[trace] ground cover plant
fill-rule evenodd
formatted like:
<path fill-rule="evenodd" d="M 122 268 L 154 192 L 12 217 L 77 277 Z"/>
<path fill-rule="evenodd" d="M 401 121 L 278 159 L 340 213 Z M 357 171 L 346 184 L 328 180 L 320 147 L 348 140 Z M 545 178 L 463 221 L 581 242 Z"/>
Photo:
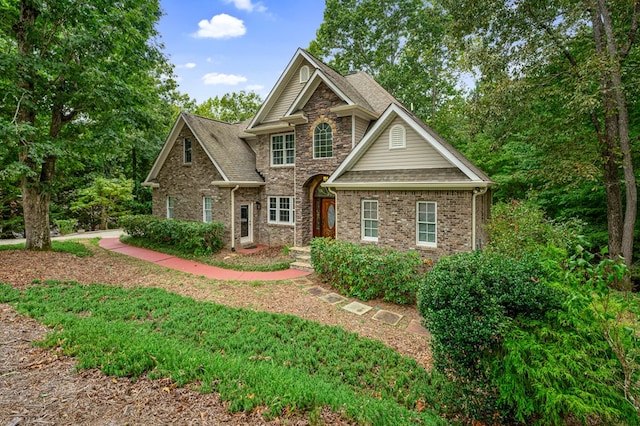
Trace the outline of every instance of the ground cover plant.
<path fill-rule="evenodd" d="M 71 282 L 48 282 L 19 291 L 7 285 L 0 285 L 0 301 L 12 303 L 18 311 L 54 328 L 41 344 L 48 348 L 57 348 L 67 355 L 77 357 L 79 368 L 99 368 L 106 374 L 135 378 L 146 374 L 151 378 L 169 377 L 179 386 L 191 384 L 206 392 L 215 391 L 230 403 L 229 410 L 264 410 L 266 415 L 280 415 L 287 412 L 309 412 L 326 406 L 363 424 L 442 424 L 441 419 L 426 407 L 434 406 L 437 392 L 428 373 L 413 360 L 402 356 L 379 342 L 365 339 L 336 327 L 324 326 L 292 316 L 250 311 L 197 301 L 158 289 L 140 288 L 129 289 L 95 284 L 87 286 Z"/>
<path fill-rule="evenodd" d="M 52 250 L 58 252 L 64 252 L 73 254 L 78 257 L 85 257 L 92 256 L 93 252 L 88 247 L 83 244 L 79 242 L 73 241 L 66 241 L 52 241 Z M 20 250 L 25 248 L 25 243 L 17 243 L 19 244 L 0 245 L 0 250 Z"/>

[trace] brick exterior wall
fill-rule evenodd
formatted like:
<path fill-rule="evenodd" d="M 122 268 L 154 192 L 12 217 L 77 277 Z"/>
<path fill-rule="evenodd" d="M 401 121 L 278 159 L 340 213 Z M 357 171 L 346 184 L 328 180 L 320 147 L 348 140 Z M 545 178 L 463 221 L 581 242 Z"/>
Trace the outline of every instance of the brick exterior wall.
<path fill-rule="evenodd" d="M 436 259 L 443 255 L 471 251 L 471 227 L 472 191 L 457 191 L 338 191 L 336 204 L 337 214 L 337 239 L 363 244 L 375 244 L 387 246 L 402 250 L 417 249 L 424 258 Z M 424 247 L 416 244 L 416 205 L 417 201 L 429 201 L 437 203 L 437 247 Z M 361 234 L 361 200 L 378 200 L 378 242 L 363 241 Z"/>

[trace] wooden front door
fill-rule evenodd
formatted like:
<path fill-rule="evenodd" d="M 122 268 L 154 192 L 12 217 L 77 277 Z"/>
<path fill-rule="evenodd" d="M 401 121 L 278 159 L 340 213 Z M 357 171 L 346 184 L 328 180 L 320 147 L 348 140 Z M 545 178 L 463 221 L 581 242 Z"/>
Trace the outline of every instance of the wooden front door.
<path fill-rule="evenodd" d="M 314 203 L 314 228 L 313 237 L 326 237 L 335 238 L 336 221 L 335 198 L 315 198 Z"/>

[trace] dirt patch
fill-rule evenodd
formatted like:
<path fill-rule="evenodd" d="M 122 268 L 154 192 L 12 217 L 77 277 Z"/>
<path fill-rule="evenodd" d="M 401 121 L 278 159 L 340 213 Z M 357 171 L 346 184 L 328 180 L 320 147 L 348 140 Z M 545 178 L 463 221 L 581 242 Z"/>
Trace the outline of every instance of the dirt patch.
<path fill-rule="evenodd" d="M 34 321 L 23 317 L 7 305 L 0 305 L 0 424 L 5 425 L 17 420 L 17 425 L 36 424 L 217 424 L 240 425 L 275 424 L 301 425 L 308 424 L 307 418 L 287 417 L 265 422 L 259 412 L 235 414 L 227 413 L 225 404 L 215 394 L 203 395 L 188 388 L 175 388 L 168 381 L 131 380 L 106 377 L 96 370 L 74 371 L 75 361 L 52 351 L 41 350 L 31 344 L 43 337 L 47 329 Z M 80 259 L 65 253 L 10 251 L 0 251 L 0 282 L 10 283 L 17 288 L 25 288 L 37 280 L 71 280 L 83 283 L 97 282 L 111 285 L 157 287 L 196 299 L 256 310 L 291 314 L 324 324 L 337 325 L 366 337 L 379 340 L 404 355 L 412 357 L 426 368 L 430 367 L 431 358 L 427 338 L 405 330 L 408 323 L 420 319 L 415 308 L 398 306 L 379 301 L 365 302 L 376 308 L 361 316 L 350 313 L 337 306 L 332 305 L 305 291 L 308 287 L 321 287 L 330 292 L 330 288 L 314 276 L 284 282 L 246 283 L 217 281 L 178 272 L 94 247 L 94 257 Z M 370 319 L 381 309 L 404 315 L 399 325 L 393 326 Z M 327 424 L 350 424 L 329 410 L 323 410 L 319 417 Z"/>

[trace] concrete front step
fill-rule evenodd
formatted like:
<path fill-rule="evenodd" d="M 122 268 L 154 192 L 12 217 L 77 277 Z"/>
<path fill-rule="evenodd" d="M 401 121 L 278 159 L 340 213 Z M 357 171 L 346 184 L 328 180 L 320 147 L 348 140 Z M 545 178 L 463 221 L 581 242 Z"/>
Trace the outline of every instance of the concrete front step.
<path fill-rule="evenodd" d="M 291 247 L 289 250 L 290 254 L 294 257 L 295 261 L 291 265 L 291 269 L 295 269 L 304 271 L 313 272 L 314 270 L 312 266 L 310 252 L 310 246 L 304 247 Z"/>
<path fill-rule="evenodd" d="M 296 261 L 290 264 L 290 269 L 292 269 L 310 272 L 314 272 L 314 270 L 311 264 L 304 262 Z"/>

